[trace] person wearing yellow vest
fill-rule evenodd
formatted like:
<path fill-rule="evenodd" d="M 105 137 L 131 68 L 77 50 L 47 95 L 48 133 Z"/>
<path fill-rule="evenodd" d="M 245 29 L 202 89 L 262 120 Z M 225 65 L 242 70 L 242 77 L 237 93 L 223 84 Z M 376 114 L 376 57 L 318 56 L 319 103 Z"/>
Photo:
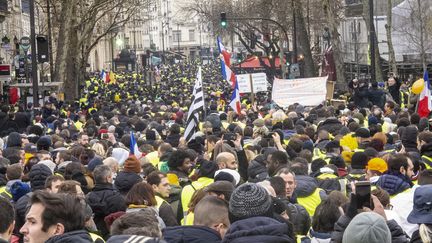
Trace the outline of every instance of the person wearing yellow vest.
<path fill-rule="evenodd" d="M 427 169 L 431 169 L 432 167 L 432 132 L 428 131 L 424 131 L 419 133 L 417 141 L 417 145 L 421 155 L 422 161 Z"/>
<path fill-rule="evenodd" d="M 398 155 L 391 156 L 387 162 L 388 166 L 388 171 L 380 177 L 376 183 L 376 185 L 387 191 L 391 197 L 411 188 L 413 185 L 411 179 L 414 174 L 414 167 L 411 159 L 405 155 L 401 154 L 396 154 Z"/>
<path fill-rule="evenodd" d="M 189 207 L 188 206 L 195 191 L 205 187 L 209 185 L 214 182 L 214 179 L 213 179 L 215 172 L 219 169 L 217 164 L 211 161 L 207 161 L 203 160 L 200 164 L 196 172 L 198 176 L 198 180 L 191 183 L 191 184 L 184 187 L 181 194 L 181 202 L 184 215 L 185 216 L 187 215 Z"/>
<path fill-rule="evenodd" d="M 368 158 L 366 154 L 363 152 L 356 152 L 352 155 L 351 162 L 351 168 L 348 175 L 345 177 L 350 181 L 360 181 L 364 180 L 365 174 L 365 169 L 368 162 Z"/>
<path fill-rule="evenodd" d="M 157 203 L 156 207 L 159 211 L 159 215 L 163 220 L 167 226 L 177 226 L 178 224 L 176 217 L 172 208 L 170 204 L 166 201 L 170 196 L 170 192 L 171 188 L 168 179 L 165 174 L 161 172 L 156 171 L 149 174 L 146 178 L 147 183 L 151 185 L 155 193 L 155 198 Z"/>
<path fill-rule="evenodd" d="M 301 205 L 306 209 L 310 216 L 314 215 L 316 207 L 321 203 L 321 201 L 327 198 L 327 196 L 324 190 L 318 187 L 318 184 L 315 178 L 308 176 L 308 165 L 302 162 L 296 162 L 290 168 L 292 172 L 295 176 L 296 185 L 293 197 L 296 198 L 297 203 Z"/>

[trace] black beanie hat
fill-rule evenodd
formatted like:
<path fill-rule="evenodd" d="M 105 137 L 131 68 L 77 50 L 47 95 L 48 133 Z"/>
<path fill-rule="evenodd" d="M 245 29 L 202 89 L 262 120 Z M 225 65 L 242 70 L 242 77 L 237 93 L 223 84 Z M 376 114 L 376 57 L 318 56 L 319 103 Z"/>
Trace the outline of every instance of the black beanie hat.
<path fill-rule="evenodd" d="M 37 164 L 33 166 L 32 167 L 29 173 L 29 175 L 30 183 L 32 191 L 43 189 L 44 189 L 45 185 L 45 182 L 48 177 L 52 175 L 52 173 L 48 166 L 47 166 L 43 164 Z"/>
<path fill-rule="evenodd" d="M 366 153 L 362 152 L 355 152 L 352 156 L 351 163 L 351 167 L 354 169 L 365 169 L 366 166 L 368 161 L 368 157 L 367 157 Z"/>
<path fill-rule="evenodd" d="M 259 185 L 252 183 L 245 183 L 235 189 L 231 196 L 229 203 L 229 215 L 231 223 L 238 220 L 259 216 L 271 216 L 273 212 L 271 196 L 267 192 L 265 188 Z"/>

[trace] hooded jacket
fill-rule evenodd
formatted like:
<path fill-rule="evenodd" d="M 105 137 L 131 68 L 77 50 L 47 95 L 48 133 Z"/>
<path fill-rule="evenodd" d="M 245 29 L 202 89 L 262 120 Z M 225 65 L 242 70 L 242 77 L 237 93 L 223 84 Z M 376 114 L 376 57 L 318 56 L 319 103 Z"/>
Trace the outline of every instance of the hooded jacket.
<path fill-rule="evenodd" d="M 277 243 L 288 242 L 295 242 L 293 238 L 289 234 L 289 229 L 287 224 L 283 223 L 271 218 L 265 217 L 253 217 L 234 222 L 230 227 L 225 236 L 222 242 L 239 243 L 249 243 L 253 242 L 268 243 L 272 243 L 279 242 Z"/>
<path fill-rule="evenodd" d="M 297 175 L 296 178 L 297 186 L 295 190 L 295 195 L 296 193 L 298 203 L 306 209 L 310 216 L 313 216 L 316 208 L 321 202 L 322 200 L 326 199 L 327 196 L 324 190 L 318 188 L 318 184 L 315 178 L 309 176 Z"/>
<path fill-rule="evenodd" d="M 90 236 L 88 232 L 83 230 L 79 230 L 77 231 L 73 231 L 65 233 L 61 235 L 57 235 L 50 238 L 45 242 L 47 243 L 92 243 L 93 241 Z"/>
<path fill-rule="evenodd" d="M 163 236 L 166 241 L 172 243 L 181 243 L 185 242 L 192 243 L 198 243 L 203 242 L 204 238 L 206 243 L 218 243 L 222 241 L 221 237 L 218 232 L 208 227 L 202 226 L 176 226 L 174 227 L 167 227 L 163 232 Z"/>
<path fill-rule="evenodd" d="M 417 145 L 417 139 L 418 131 L 416 127 L 412 126 L 409 126 L 405 128 L 402 133 L 401 138 L 402 143 L 405 148 L 406 152 L 418 152 Z"/>

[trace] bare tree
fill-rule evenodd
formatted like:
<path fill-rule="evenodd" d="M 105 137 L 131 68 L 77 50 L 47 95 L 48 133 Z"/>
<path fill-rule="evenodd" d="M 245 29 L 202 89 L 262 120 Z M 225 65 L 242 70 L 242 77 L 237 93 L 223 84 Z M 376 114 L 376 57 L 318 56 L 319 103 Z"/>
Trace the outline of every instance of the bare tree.
<path fill-rule="evenodd" d="M 393 1 L 391 0 L 387 0 L 387 23 L 385 26 L 386 30 L 387 42 L 388 46 L 389 58 L 390 69 L 394 76 L 398 76 L 398 72 L 396 64 L 396 60 L 395 53 L 393 45 L 392 32 L 392 18 L 393 14 L 392 13 Z"/>
<path fill-rule="evenodd" d="M 149 0 L 131 0 L 127 1 L 121 0 L 95 0 L 91 1 L 81 0 L 60 0 L 53 5 L 56 6 L 54 13 L 61 14 L 54 17 L 58 22 L 58 29 L 57 48 L 54 78 L 57 81 L 63 82 L 63 90 L 66 99 L 74 99 L 78 97 L 79 91 L 79 83 L 84 81 L 86 68 L 90 52 L 98 43 L 104 37 L 122 27 L 131 20 L 131 18 L 139 13 L 139 11 L 148 6 Z"/>
<path fill-rule="evenodd" d="M 375 74 L 376 80 L 372 80 L 372 82 L 383 82 L 382 66 L 379 49 L 377 36 L 375 33 L 373 42 L 375 53 L 374 51 L 375 59 Z M 363 0 L 363 18 L 365 21 L 368 30 L 370 30 L 370 28 L 373 28 L 373 32 L 376 33 L 375 30 L 375 26 L 373 23 L 374 19 L 370 20 L 369 13 L 370 8 L 369 5 L 369 0 Z"/>
<path fill-rule="evenodd" d="M 394 26 L 394 31 L 400 33 L 405 39 L 405 47 L 411 52 L 415 52 L 420 54 L 420 60 L 425 72 L 427 68 L 427 51 L 432 49 L 431 33 L 432 29 L 432 5 L 431 1 L 417 0 L 408 0 L 398 7 L 397 11 L 395 14 L 395 18 L 397 17 L 397 22 Z"/>
<path fill-rule="evenodd" d="M 347 85 L 346 79 L 345 75 L 344 62 L 342 54 L 342 46 L 339 33 L 338 28 L 340 24 L 340 19 L 343 12 L 343 7 L 341 6 L 339 1 L 329 0 L 324 0 L 322 4 L 323 4 L 324 11 L 329 28 L 334 60 L 335 62 L 336 74 L 337 78 L 336 83 L 339 89 L 345 89 Z"/>

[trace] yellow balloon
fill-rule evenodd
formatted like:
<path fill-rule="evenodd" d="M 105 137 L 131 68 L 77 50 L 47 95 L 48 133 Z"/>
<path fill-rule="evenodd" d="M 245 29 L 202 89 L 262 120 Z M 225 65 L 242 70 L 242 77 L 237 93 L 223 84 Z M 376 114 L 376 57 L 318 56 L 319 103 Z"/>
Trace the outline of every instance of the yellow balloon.
<path fill-rule="evenodd" d="M 412 86 L 412 90 L 411 88 L 412 93 L 416 94 L 420 94 L 424 88 L 424 79 L 420 79 L 416 81 L 415 81 Z"/>

